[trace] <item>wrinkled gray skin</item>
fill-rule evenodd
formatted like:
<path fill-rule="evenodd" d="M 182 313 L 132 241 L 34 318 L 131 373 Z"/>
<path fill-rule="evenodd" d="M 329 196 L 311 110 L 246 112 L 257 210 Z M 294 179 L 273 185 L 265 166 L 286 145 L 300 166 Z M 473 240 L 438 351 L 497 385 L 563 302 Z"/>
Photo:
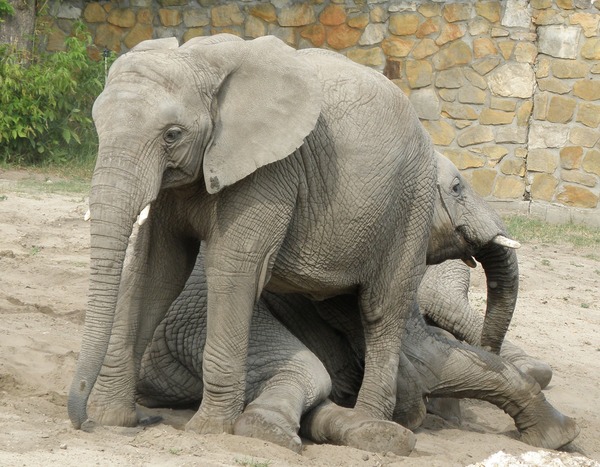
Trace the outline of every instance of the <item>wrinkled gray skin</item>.
<path fill-rule="evenodd" d="M 418 301 L 421 311 L 430 323 L 449 332 L 458 339 L 464 341 L 469 344 L 479 346 L 483 322 L 483 316 L 472 309 L 468 299 L 468 292 L 470 281 L 470 268 L 461 261 L 447 261 L 440 264 L 429 266 L 424 275 L 418 290 Z M 552 377 L 552 369 L 548 364 L 530 356 L 517 346 L 506 340 L 504 340 L 499 356 L 515 365 L 524 373 L 534 378 L 543 389 L 548 385 Z"/>
<path fill-rule="evenodd" d="M 314 441 L 353 446 L 360 449 L 409 455 L 416 441 L 411 432 L 390 422 L 357 417 L 357 413 L 344 408 L 354 406 L 362 375 L 364 348 L 359 344 L 361 323 L 355 298 L 348 296 L 315 302 L 298 295 L 279 295 L 265 292 L 256 307 L 251 327 L 246 398 L 247 407 L 233 428 L 236 434 L 264 439 L 300 451 L 301 442 L 297 432 Z M 402 358 L 408 360 L 411 371 L 399 370 L 398 394 L 410 394 L 412 398 L 397 397 L 393 420 L 414 430 L 424 418 L 423 397 L 469 397 L 489 401 L 512 416 L 524 442 L 544 448 L 557 448 L 573 440 L 579 432 L 573 420 L 562 415 L 547 402 L 538 384 L 507 361 L 491 353 L 445 337 L 426 324 L 418 309 L 413 307 L 402 342 Z M 202 349 L 206 335 L 206 284 L 200 257 L 185 288 L 159 326 L 144 357 L 138 389 L 140 404 L 151 407 L 196 404 L 202 388 Z M 335 330 L 323 319 L 332 315 L 346 318 Z"/>
<path fill-rule="evenodd" d="M 107 424 L 136 425 L 135 390 L 142 355 L 155 330 L 191 273 L 201 240 L 206 244 L 208 331 L 203 360 L 203 391 L 201 407 L 186 428 L 203 433 L 230 432 L 243 409 L 249 329 L 254 304 L 265 287 L 273 292 L 300 293 L 320 300 L 349 293 L 357 296 L 366 344 L 364 377 L 355 408 L 375 418 L 390 419 L 394 409 L 402 332 L 424 270 L 429 232 L 434 236 L 441 218 L 432 219 L 435 190 L 435 159 L 431 142 L 405 96 L 382 75 L 331 52 L 319 50 L 295 51 L 271 36 L 246 42 L 227 35 L 192 40 L 178 48 L 175 40 L 148 41 L 117 60 L 111 68 L 105 89 L 94 104 L 94 118 L 99 137 L 99 152 L 90 195 L 91 235 L 91 271 L 89 300 L 81 351 L 69 396 L 68 413 L 75 428 L 87 420 L 87 402 L 101 369 L 110 383 L 97 421 Z M 458 212 L 455 235 L 436 242 L 451 254 L 492 255 L 496 269 L 510 258 L 503 248 L 491 243 L 504 230 L 493 222 L 475 238 L 461 223 Z M 503 303 L 487 310 L 481 344 L 499 352 L 513 309 Z M 152 205 L 127 269 L 122 268 L 136 215 Z M 460 200 L 462 193 L 452 192 L 445 195 Z"/>

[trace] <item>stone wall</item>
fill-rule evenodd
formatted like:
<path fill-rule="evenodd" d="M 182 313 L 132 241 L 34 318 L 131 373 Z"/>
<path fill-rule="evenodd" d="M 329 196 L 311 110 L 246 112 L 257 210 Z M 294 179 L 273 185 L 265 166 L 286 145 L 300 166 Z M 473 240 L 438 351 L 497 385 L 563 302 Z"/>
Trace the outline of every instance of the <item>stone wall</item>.
<path fill-rule="evenodd" d="M 97 58 L 104 47 L 122 53 L 144 39 L 176 35 L 183 42 L 195 36 L 227 32 L 249 39 L 272 33 L 296 48 L 319 47 L 336 50 L 355 61 L 380 70 L 407 93 L 438 148 L 461 169 L 478 192 L 491 201 L 502 201 L 514 208 L 539 214 L 552 220 L 584 222 L 600 226 L 600 0 L 512 0 L 466 1 L 344 0 L 299 2 L 290 0 L 224 2 L 217 0 L 119 0 L 92 2 L 65 0 L 54 4 L 48 21 L 54 25 L 48 39 L 48 50 L 60 49 L 74 19 L 82 18 L 93 33 L 95 47 L 89 52 Z"/>

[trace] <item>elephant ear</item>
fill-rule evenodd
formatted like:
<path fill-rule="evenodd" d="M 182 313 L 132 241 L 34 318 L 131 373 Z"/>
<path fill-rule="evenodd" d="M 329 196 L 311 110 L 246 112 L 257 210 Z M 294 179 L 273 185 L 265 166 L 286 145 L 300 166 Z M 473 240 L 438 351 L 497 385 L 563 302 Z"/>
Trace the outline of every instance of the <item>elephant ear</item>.
<path fill-rule="evenodd" d="M 262 166 L 284 159 L 302 145 L 305 137 L 314 129 L 321 110 L 321 86 L 314 67 L 296 51 L 275 37 L 267 36 L 250 41 L 225 40 L 209 45 L 200 45 L 209 61 L 220 71 L 226 69 L 213 99 L 214 126 L 212 140 L 204 154 L 203 169 L 207 191 L 212 194 L 246 177 Z"/>

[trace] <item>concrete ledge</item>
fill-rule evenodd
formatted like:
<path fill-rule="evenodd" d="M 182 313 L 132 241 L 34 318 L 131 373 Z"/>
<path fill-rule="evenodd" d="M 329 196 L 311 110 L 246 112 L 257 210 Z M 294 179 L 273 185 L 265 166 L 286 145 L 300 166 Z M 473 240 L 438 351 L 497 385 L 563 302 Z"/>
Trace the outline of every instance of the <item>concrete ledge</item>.
<path fill-rule="evenodd" d="M 569 207 L 551 203 L 527 201 L 509 201 L 489 200 L 488 203 L 498 212 L 503 215 L 518 214 L 540 219 L 552 224 L 564 224 L 568 223 L 584 225 L 595 228 L 600 228 L 600 210 L 596 209 L 585 209 Z"/>

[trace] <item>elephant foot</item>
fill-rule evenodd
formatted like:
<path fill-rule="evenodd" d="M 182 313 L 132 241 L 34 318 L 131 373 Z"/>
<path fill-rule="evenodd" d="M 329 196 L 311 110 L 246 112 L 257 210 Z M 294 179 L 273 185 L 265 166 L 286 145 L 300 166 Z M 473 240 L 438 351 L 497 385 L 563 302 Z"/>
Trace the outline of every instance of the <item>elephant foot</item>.
<path fill-rule="evenodd" d="M 520 440 L 533 446 L 550 449 L 557 449 L 573 441 L 578 435 L 580 430 L 574 419 L 564 415 L 557 410 L 544 398 L 543 394 L 540 393 L 536 399 L 538 399 L 537 403 L 532 403 L 515 419 L 521 435 Z M 528 421 L 527 426 L 523 426 L 521 415 Z M 531 411 L 532 415 L 529 418 L 527 412 Z"/>
<path fill-rule="evenodd" d="M 371 420 L 360 423 L 356 426 L 349 429 L 342 437 L 341 444 L 363 450 L 375 452 L 392 452 L 397 455 L 402 456 L 409 456 L 415 447 L 416 441 L 416 437 L 411 431 L 396 423 L 391 421 L 377 420 Z"/>
<path fill-rule="evenodd" d="M 327 443 L 352 447 L 363 450 L 374 452 L 390 452 L 402 456 L 408 456 L 412 451 L 416 443 L 416 437 L 410 430 L 392 421 L 374 419 L 362 412 L 352 409 L 343 408 L 330 401 L 326 401 L 307 413 L 302 420 L 301 429 L 301 434 L 317 443 Z"/>
<path fill-rule="evenodd" d="M 185 426 L 185 430 L 191 432 L 204 435 L 205 434 L 220 434 L 224 433 L 229 434 L 233 434 L 234 420 L 232 419 L 221 418 L 213 416 L 205 416 L 199 409 L 196 413 L 188 422 Z"/>
<path fill-rule="evenodd" d="M 297 433 L 298 426 L 288 421 L 284 415 L 278 412 L 263 408 L 253 407 L 249 406 L 235 422 L 233 432 L 237 435 L 265 440 L 289 449 L 299 454 L 303 446 L 301 440 Z"/>
<path fill-rule="evenodd" d="M 414 430 L 422 425 L 427 413 L 427 408 L 425 403 L 422 398 L 419 398 L 417 402 L 408 407 L 407 408 L 406 399 L 397 405 L 394 411 L 393 417 L 393 421 L 411 430 Z"/>
<path fill-rule="evenodd" d="M 131 408 L 97 405 L 99 406 L 92 406 L 91 410 L 93 414 L 92 418 L 100 425 L 113 426 L 134 427 L 138 425 L 139 418 L 136 410 Z"/>
<path fill-rule="evenodd" d="M 444 398 L 430 398 L 427 403 L 427 411 L 442 418 L 447 421 L 457 425 L 460 425 L 462 418 L 460 404 L 460 399 Z"/>

